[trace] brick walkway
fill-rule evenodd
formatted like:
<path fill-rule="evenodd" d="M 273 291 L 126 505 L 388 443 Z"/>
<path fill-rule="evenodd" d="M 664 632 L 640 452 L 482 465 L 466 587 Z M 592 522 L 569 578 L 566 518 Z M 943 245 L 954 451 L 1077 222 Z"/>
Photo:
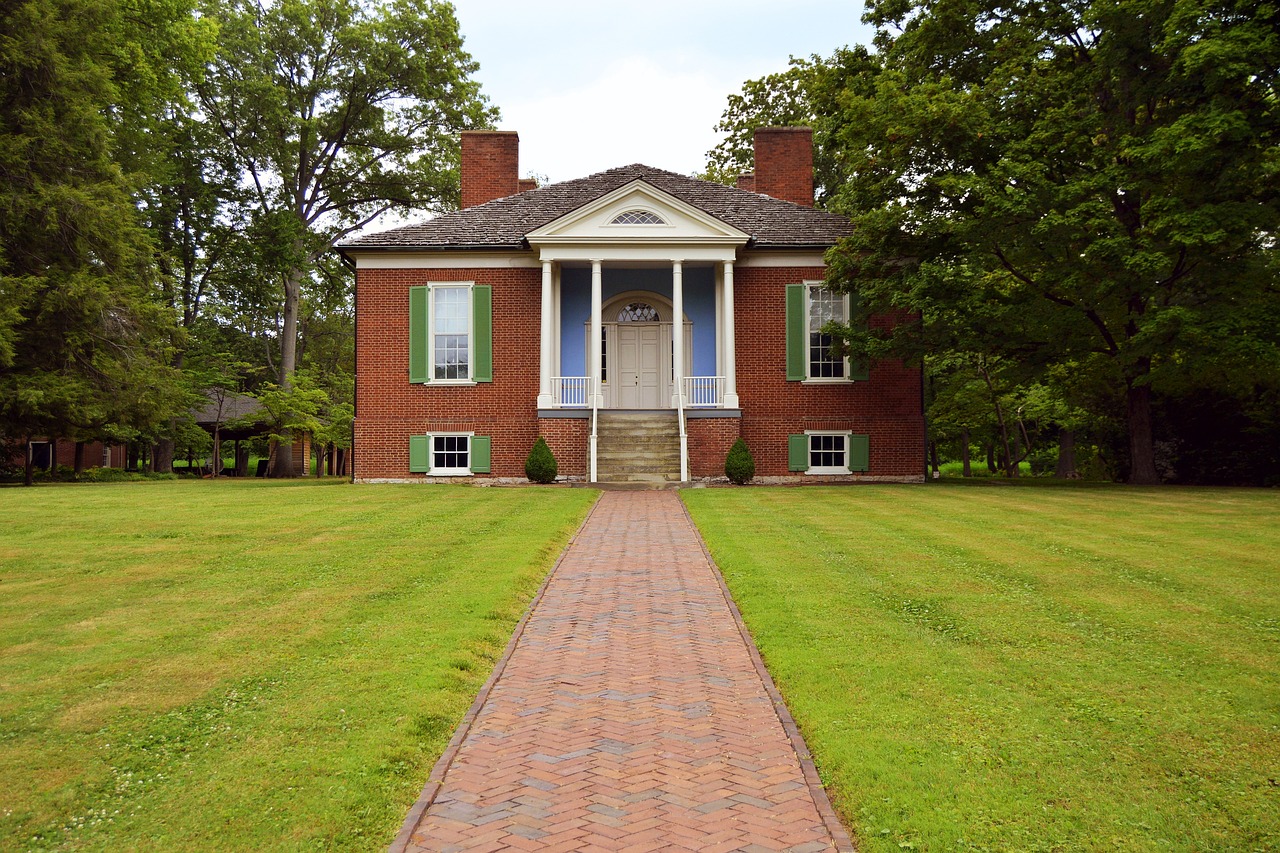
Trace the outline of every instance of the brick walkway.
<path fill-rule="evenodd" d="M 392 851 L 560 850 L 823 851 L 853 849 L 833 814 L 793 725 L 751 648 L 674 492 L 605 492 L 541 595 L 508 655 L 441 760 Z"/>

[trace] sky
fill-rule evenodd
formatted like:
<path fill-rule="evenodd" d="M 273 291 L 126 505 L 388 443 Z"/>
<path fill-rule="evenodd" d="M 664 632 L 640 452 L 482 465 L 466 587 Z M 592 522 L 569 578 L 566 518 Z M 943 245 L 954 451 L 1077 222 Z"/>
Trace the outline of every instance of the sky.
<path fill-rule="evenodd" d="M 636 162 L 688 175 L 704 169 L 706 152 L 720 141 L 713 129 L 727 105 L 727 98 L 749 80 L 786 69 L 789 56 L 829 55 L 840 46 L 870 42 L 871 30 L 860 22 L 863 5 L 855 0 L 595 0 L 454 0 L 466 49 L 481 66 L 476 76 L 485 94 L 502 112 L 497 128 L 520 133 L 520 175 L 536 175 L 557 182 Z"/>

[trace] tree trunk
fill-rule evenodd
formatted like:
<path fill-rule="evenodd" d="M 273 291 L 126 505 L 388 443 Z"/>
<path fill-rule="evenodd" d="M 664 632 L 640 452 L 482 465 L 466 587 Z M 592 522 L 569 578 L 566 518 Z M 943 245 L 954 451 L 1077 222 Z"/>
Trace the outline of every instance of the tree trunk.
<path fill-rule="evenodd" d="M 346 475 L 347 461 L 347 450 L 340 448 L 336 450 L 337 460 L 337 465 L 338 473 L 341 477 Z"/>
<path fill-rule="evenodd" d="M 32 486 L 34 481 L 33 451 L 31 440 L 29 437 L 25 444 L 24 467 L 24 486 Z"/>
<path fill-rule="evenodd" d="M 210 474 L 212 478 L 217 478 L 221 475 L 222 461 L 222 455 L 220 433 L 220 425 L 215 422 L 215 426 L 212 438 L 212 446 L 210 470 Z"/>
<path fill-rule="evenodd" d="M 1071 429 L 1061 428 L 1059 434 L 1059 449 L 1057 463 L 1053 477 L 1062 479 L 1073 478 L 1077 476 L 1076 467 L 1074 433 Z"/>
<path fill-rule="evenodd" d="M 83 472 L 84 468 L 84 456 L 85 442 L 81 441 L 75 442 L 74 457 L 74 478 L 79 479 Z"/>
<path fill-rule="evenodd" d="M 158 473 L 173 473 L 174 442 L 172 438 L 161 438 L 154 444 L 152 455 L 152 470 Z"/>
<path fill-rule="evenodd" d="M 940 474 L 936 439 L 929 442 L 929 451 L 931 472 L 934 479 L 939 478 Z"/>
<path fill-rule="evenodd" d="M 1134 485 L 1159 485 L 1161 480 L 1155 464 L 1152 418 L 1151 417 L 1151 392 L 1149 384 L 1136 385 L 1133 380 L 1127 380 L 1127 406 L 1130 452 L 1130 474 L 1128 482 Z"/>
<path fill-rule="evenodd" d="M 296 267 L 286 275 L 284 284 L 285 296 L 283 308 L 283 325 L 281 337 L 280 387 L 287 391 L 292 387 L 292 379 L 296 366 L 298 318 L 301 286 L 305 271 Z M 293 466 L 292 449 L 293 437 L 291 431 L 283 431 L 279 443 L 284 452 L 276 452 L 267 476 L 274 478 L 289 478 L 297 476 Z"/>
<path fill-rule="evenodd" d="M 963 428 L 961 435 L 961 442 L 962 476 L 967 478 L 972 476 L 970 453 L 970 436 L 968 428 Z"/>
<path fill-rule="evenodd" d="M 994 444 L 989 442 L 985 444 L 986 463 L 989 473 L 995 474 L 998 470 L 995 454 Z"/>
<path fill-rule="evenodd" d="M 1016 478 L 1020 476 L 1020 463 L 1022 455 L 1021 439 L 1016 429 L 1013 434 L 1011 446 L 1007 442 L 1005 447 L 1008 447 L 1006 461 L 1006 475 L 1010 478 Z"/>

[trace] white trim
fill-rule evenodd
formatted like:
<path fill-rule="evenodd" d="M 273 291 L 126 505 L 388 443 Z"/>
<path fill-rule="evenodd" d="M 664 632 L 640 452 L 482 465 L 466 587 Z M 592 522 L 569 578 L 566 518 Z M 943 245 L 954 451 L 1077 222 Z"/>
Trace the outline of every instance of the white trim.
<path fill-rule="evenodd" d="M 710 240 L 743 245 L 750 239 L 750 235 L 712 216 L 680 199 L 637 178 L 581 207 L 529 232 L 525 237 L 531 245 L 546 243 L 571 242 L 582 240 L 581 225 L 597 217 L 611 220 L 614 214 L 630 209 L 646 209 L 668 222 L 675 218 L 684 217 L 705 230 L 701 234 L 687 233 L 681 239 L 693 238 L 696 243 Z M 652 243 L 653 237 L 637 236 L 641 240 Z"/>
<path fill-rule="evenodd" d="M 812 364 L 810 349 L 810 338 L 814 331 L 810 325 L 812 317 L 811 293 L 814 288 L 827 290 L 825 282 L 820 280 L 805 280 L 805 303 L 804 307 L 805 333 L 804 347 L 805 351 L 805 371 L 806 377 L 801 384 L 848 384 L 852 382 L 850 360 L 847 356 L 843 358 L 843 367 L 844 375 L 836 377 L 815 377 L 810 375 Z M 832 294 L 840 296 L 843 302 L 844 323 L 848 323 L 850 306 L 849 294 Z"/>
<path fill-rule="evenodd" d="M 474 376 L 475 359 L 474 300 L 475 281 L 459 281 L 455 282 L 428 282 L 428 323 L 427 338 L 429 375 L 426 385 L 475 385 Z M 467 376 L 455 378 L 436 378 L 435 347 L 435 324 L 437 315 L 434 297 L 438 289 L 465 289 L 467 293 L 466 305 L 467 333 Z"/>
<path fill-rule="evenodd" d="M 746 252 L 735 262 L 737 267 L 773 268 L 782 267 L 810 267 L 825 268 L 824 253 L 820 251 L 808 252 L 790 252 L 786 251 L 770 252 L 758 251 L 760 252 Z"/>
<path fill-rule="evenodd" d="M 852 431 L 807 430 L 803 433 L 810 438 L 806 452 L 811 456 L 813 451 L 811 439 L 815 436 L 840 436 L 844 438 L 844 447 L 843 454 L 845 462 L 844 466 L 809 467 L 804 473 L 808 475 L 836 475 L 853 473 L 849 466 L 849 457 L 851 446 Z"/>
<path fill-rule="evenodd" d="M 572 244 L 539 245 L 539 259 L 558 261 L 588 261 L 604 257 L 610 262 L 636 261 L 669 264 L 672 257 L 678 255 L 687 263 L 703 261 L 715 262 L 732 261 L 736 256 L 736 246 L 713 242 L 699 243 L 684 240 L 663 242 L 643 241 L 620 238 L 615 240 L 596 239 Z"/>
<path fill-rule="evenodd" d="M 535 253 L 529 251 L 496 253 L 492 252 L 465 252 L 461 251 L 433 252 L 425 250 L 418 252 L 361 252 L 349 249 L 346 253 L 355 263 L 357 269 L 494 269 L 517 268 L 540 269 L 541 262 Z"/>
<path fill-rule="evenodd" d="M 472 447 L 471 439 L 476 435 L 472 430 L 467 432 L 450 432 L 428 433 L 427 436 L 429 441 L 428 450 L 429 455 L 427 476 L 451 477 L 466 476 L 473 476 L 470 466 Z M 447 438 L 450 437 L 464 437 L 468 438 L 466 456 L 466 468 L 444 468 L 438 469 L 434 467 L 435 459 L 435 438 Z"/>

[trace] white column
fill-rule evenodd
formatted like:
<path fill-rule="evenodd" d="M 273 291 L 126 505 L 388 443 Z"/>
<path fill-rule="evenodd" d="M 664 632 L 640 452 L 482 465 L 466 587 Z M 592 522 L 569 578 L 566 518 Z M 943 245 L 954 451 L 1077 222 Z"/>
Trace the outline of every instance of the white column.
<path fill-rule="evenodd" d="M 553 325 L 554 321 L 552 291 L 552 262 L 545 259 L 542 263 L 540 366 L 540 379 L 537 405 L 539 409 L 553 408 L 557 404 L 552 395 L 551 378 L 554 372 L 552 356 L 553 350 Z"/>
<path fill-rule="evenodd" d="M 673 286 L 672 355 L 672 361 L 674 380 L 672 407 L 677 407 L 679 403 L 678 398 L 683 392 L 684 364 L 684 339 L 682 261 L 672 261 Z"/>
<path fill-rule="evenodd" d="M 596 396 L 594 406 L 603 407 L 603 396 L 601 382 L 602 290 L 602 260 L 592 260 L 591 292 L 590 347 L 588 351 L 588 366 L 593 392 Z"/>
<path fill-rule="evenodd" d="M 734 312 L 733 261 L 725 261 L 723 268 L 723 329 L 725 390 L 723 400 L 723 407 L 733 409 L 739 408 L 739 401 L 736 389 L 736 364 Z"/>

